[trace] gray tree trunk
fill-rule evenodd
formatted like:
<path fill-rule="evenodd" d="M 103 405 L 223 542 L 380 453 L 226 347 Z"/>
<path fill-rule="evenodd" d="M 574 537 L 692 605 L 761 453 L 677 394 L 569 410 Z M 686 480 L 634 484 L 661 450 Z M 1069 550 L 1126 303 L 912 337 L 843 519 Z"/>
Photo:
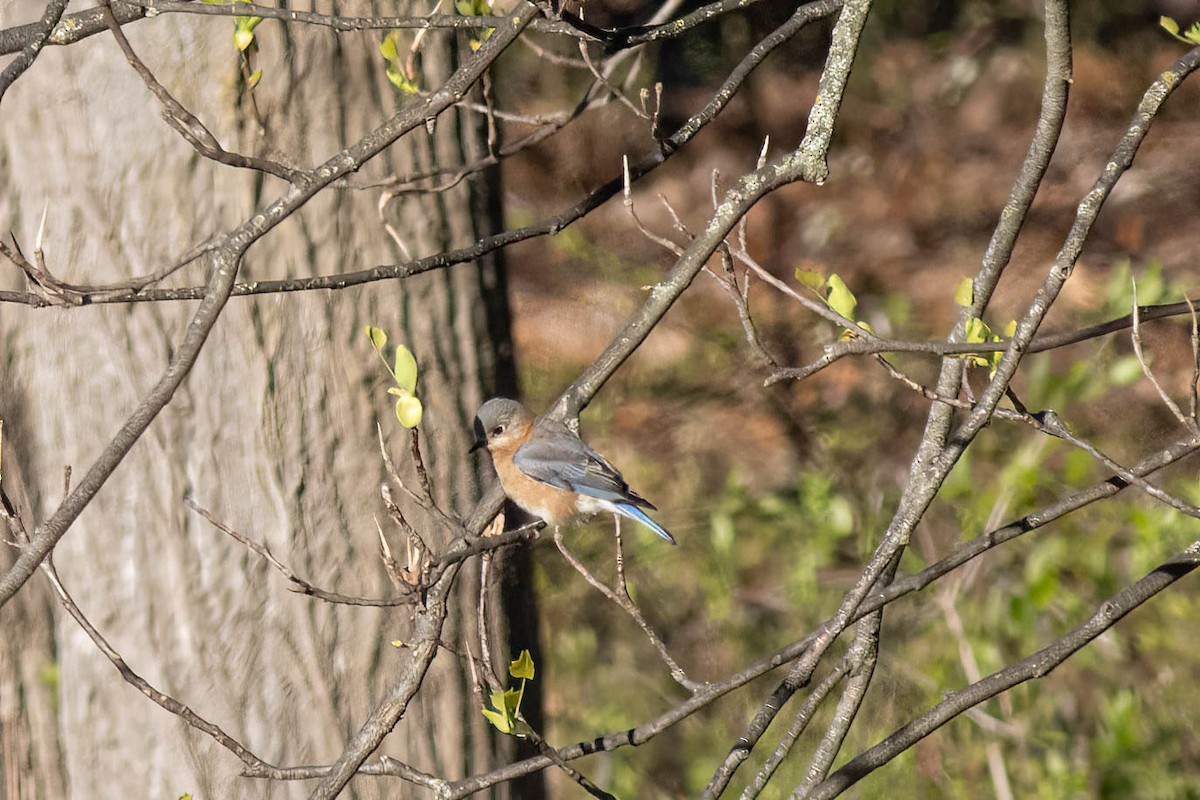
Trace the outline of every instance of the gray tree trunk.
<path fill-rule="evenodd" d="M 279 766 L 332 762 L 369 711 L 396 660 L 391 642 L 406 636 L 406 610 L 330 606 L 287 591 L 285 581 L 258 558 L 187 510 L 181 500 L 191 497 L 319 586 L 372 597 L 393 592 L 380 562 L 376 518 L 399 553 L 405 540 L 389 523 L 378 493 L 383 476 L 376 437 L 378 421 L 397 464 L 407 463 L 407 438 L 393 418 L 384 373 L 361 331 L 376 324 L 415 350 L 421 369 L 419 392 L 427 407 L 421 435 L 439 498 L 446 508 L 464 512 L 479 495 L 479 462 L 467 458 L 470 413 L 485 396 L 513 388 L 502 265 L 489 259 L 412 279 L 337 292 L 232 300 L 185 385 L 56 549 L 55 564 L 84 612 L 138 673 Z M 107 33 L 67 48 L 49 48 L 3 99 L 3 230 L 13 230 L 29 254 L 43 205 L 47 205 L 46 255 L 58 278 L 83 283 L 115 281 L 157 270 L 199 240 L 239 223 L 283 190 L 280 181 L 204 161 L 161 120 L 159 107 Z M 4 750 L 53 760 L 61 747 L 61 774 L 41 763 L 19 779 L 40 783 L 6 797 L 302 797 L 310 784 L 280 785 L 239 778 L 239 761 L 128 687 L 72 620 L 59 620 L 56 661 L 46 633 L 50 611 L 40 575 L 3 614 L 0 708 Z M 382 34 L 341 34 L 264 22 L 258 30 L 263 78 L 254 95 L 266 131 L 260 133 L 252 107 L 238 96 L 231 20 L 166 14 L 125 28 L 135 48 L 153 72 L 227 147 L 309 167 L 358 138 L 393 110 L 395 102 L 377 47 Z M 5 306 L 0 313 L 0 408 L 40 518 L 61 499 L 63 465 L 84 470 L 162 370 L 194 306 L 179 303 L 36 310 Z M 242 280 L 323 274 L 400 259 L 377 214 L 379 190 L 330 189 L 248 252 Z M 441 651 L 417 702 L 381 750 L 424 770 L 452 777 L 490 765 L 496 745 L 479 713 L 464 663 Z M 431 197 L 406 196 L 389 205 L 390 220 L 413 257 L 471 242 L 497 225 L 496 197 L 486 177 Z M 451 115 L 395 146 L 354 181 L 468 161 L 482 152 L 478 118 Z M 57 671 L 57 742 L 43 731 L 35 752 L 10 741 L 10 732 L 45 727 L 47 679 L 22 656 Z M 478 569 L 468 568 L 445 637 L 460 648 L 473 633 Z M 449 57 L 430 36 L 422 64 L 425 86 L 450 69 Z M 0 9 L 3 26 L 37 17 L 41 1 L 22 0 Z M 398 796 L 392 779 L 356 779 L 354 797 Z M 36 699 L 39 679 L 43 704 L 10 709 L 16 689 Z M 191 267 L 167 285 L 203 283 L 202 267 Z M 3 269 L 0 285 L 19 287 L 16 269 Z"/>

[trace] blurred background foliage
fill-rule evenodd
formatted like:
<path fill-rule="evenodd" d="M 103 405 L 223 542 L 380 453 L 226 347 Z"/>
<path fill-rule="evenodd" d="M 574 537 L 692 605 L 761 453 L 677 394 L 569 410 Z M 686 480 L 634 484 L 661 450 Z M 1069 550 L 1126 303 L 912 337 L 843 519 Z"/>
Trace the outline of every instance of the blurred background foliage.
<path fill-rule="evenodd" d="M 693 679 L 719 679 L 810 631 L 832 613 L 889 523 L 928 405 L 867 360 L 841 362 L 801 384 L 762 387 L 768 371 L 750 354 L 734 309 L 711 276 L 704 275 L 584 414 L 584 432 L 661 511 L 658 517 L 681 541 L 676 550 L 637 529 L 624 538 L 634 597 Z M 921 5 L 880 0 L 875 5 L 835 140 L 828 185 L 787 187 L 760 203 L 749 218 L 748 247 L 766 268 L 788 282 L 797 267 L 842 274 L 860 300 L 860 314 L 881 334 L 914 339 L 943 338 L 954 317 L 953 287 L 975 271 L 1029 141 L 1043 81 L 1042 28 L 1034 3 L 943 1 Z M 948 725 L 856 789 L 858 797 L 996 797 L 985 746 L 997 745 L 1014 797 L 1200 797 L 1200 651 L 1200 604 L 1191 578 L 1141 609 L 1045 679 L 1024 686 Z M 1129 490 L 1001 547 L 931 587 L 890 606 L 876 678 L 838 764 L 959 687 L 1032 652 L 1086 618 L 1102 600 L 1196 539 L 1200 525 Z M 1194 22 L 1200 6 L 1095 1 L 1072 3 L 1076 74 L 1063 138 L 987 321 L 997 330 L 1023 310 L 1146 86 L 1182 49 L 1156 25 L 1161 12 Z M 1168 104 L 1131 172 L 1111 199 L 1045 331 L 1090 325 L 1129 313 L 1135 277 L 1140 303 L 1176 302 L 1195 289 L 1196 218 L 1200 208 L 1200 94 L 1193 80 Z M 595 356 L 673 258 L 642 236 L 617 199 L 558 236 L 510 250 L 518 359 L 526 400 L 540 410 Z M 559 745 L 640 724 L 683 697 L 633 622 L 588 587 L 544 538 L 536 547 L 549 739 Z M 829 25 L 814 26 L 769 58 L 717 122 L 633 193 L 641 220 L 655 232 L 681 239 L 658 195 L 695 231 L 711 209 L 712 184 L 751 168 L 766 136 L 775 154 L 799 141 L 827 42 Z M 994 421 L 958 464 L 905 555 L 901 573 L 918 571 L 962 542 L 1108 476 L 1086 453 L 1014 423 Z M 1127 465 L 1182 433 L 1138 367 L 1126 332 L 1027 358 L 1013 387 L 1030 410 L 1053 409 L 1081 436 Z M 601 785 L 627 799 L 696 796 L 778 676 L 763 678 L 637 749 L 590 757 L 581 766 Z M 504 164 L 504 184 L 510 225 L 554 213 L 652 147 L 645 124 L 612 103 L 550 142 Z M 639 66 L 634 85 L 664 82 L 663 127 L 668 131 L 702 105 L 742 53 L 790 14 L 792 4 L 766 0 L 660 47 Z M 782 364 L 804 364 L 839 333 L 757 279 L 749 299 L 764 340 Z M 570 105 L 588 73 L 544 69 L 534 53 L 513 55 L 496 90 L 514 102 Z M 1158 377 L 1184 407 L 1192 366 L 1187 319 L 1146 323 L 1143 336 Z M 568 545 L 602 577 L 613 576 L 611 520 L 597 519 L 570 532 Z M 601 25 L 643 22 L 648 5 L 612 0 L 587 4 L 588 20 Z M 1198 503 L 1194 458 L 1156 476 L 1161 486 Z M 777 797 L 800 781 L 809 750 L 802 741 L 763 797 Z M 737 779 L 750 778 L 791 717 L 787 708 Z M 932 382 L 936 363 L 904 354 L 893 361 L 917 381 Z M 559 781 L 558 796 L 582 792 Z"/>

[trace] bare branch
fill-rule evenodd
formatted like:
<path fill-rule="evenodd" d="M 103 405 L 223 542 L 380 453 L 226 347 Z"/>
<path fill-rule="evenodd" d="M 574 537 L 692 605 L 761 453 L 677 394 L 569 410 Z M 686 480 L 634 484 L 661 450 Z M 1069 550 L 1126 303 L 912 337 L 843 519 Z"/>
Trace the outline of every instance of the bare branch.
<path fill-rule="evenodd" d="M 537 539 L 540 523 L 533 523 L 514 530 L 468 542 L 460 540 L 452 544 L 448 552 L 425 560 L 418 571 L 422 579 L 416 583 L 404 581 L 402 594 L 398 597 L 378 598 L 345 595 L 321 588 L 302 578 L 275 557 L 266 546 L 249 538 L 214 517 L 212 513 L 189 498 L 184 498 L 184 503 L 216 528 L 237 541 L 263 558 L 290 582 L 289 590 L 327 602 L 337 604 L 372 607 L 391 607 L 411 605 L 420 602 L 428 588 L 442 577 L 447 569 L 478 555 L 485 555 L 501 548 Z M 421 555 L 427 553 L 422 542 Z"/>
<path fill-rule="evenodd" d="M 271 770 L 275 768 L 260 759 L 218 726 L 202 718 L 181 702 L 157 689 L 130 668 L 123 658 L 94 627 L 82 612 L 62 583 L 50 559 L 46 559 L 40 565 L 64 608 L 126 681 L 157 705 L 181 719 L 184 723 L 206 735 L 240 759 L 249 771 Z"/>
<path fill-rule="evenodd" d="M 792 723 L 751 783 L 743 791 L 740 800 L 756 800 L 773 776 L 778 767 L 790 752 L 796 741 L 807 728 L 817 710 L 832 689 L 845 678 L 850 669 L 850 658 L 846 656 L 837 662 L 833 669 L 807 696 L 797 711 Z"/>
<path fill-rule="evenodd" d="M 500 248 L 545 235 L 555 234 L 602 204 L 622 190 L 624 178 L 618 175 L 563 212 L 521 229 L 512 230 L 482 239 L 470 246 L 436 254 L 404 264 L 383 265 L 365 270 L 311 278 L 260 281 L 235 285 L 232 293 L 237 296 L 299 291 L 338 290 L 371 282 L 406 277 L 477 259 Z M 751 72 L 774 50 L 789 40 L 807 25 L 828 15 L 841 6 L 841 0 L 817 0 L 800 7 L 786 22 L 757 44 L 740 62 L 718 89 L 706 107 L 690 118 L 656 150 L 630 167 L 631 180 L 636 182 L 659 166 L 721 112 Z M 140 291 L 119 291 L 84 298 L 84 304 L 176 301 L 201 299 L 204 295 L 203 286 L 177 289 L 147 289 Z M 18 302 L 37 308 L 48 306 L 43 297 L 2 291 L 0 301 Z M 435 94 L 426 101 L 440 107 L 441 98 Z M 205 4 L 183 3 L 188 7 L 222 8 Z M 277 203 L 272 209 L 272 214 L 281 213 Z M 278 222 L 272 216 L 268 229 Z M 344 173 L 339 171 L 335 178 L 341 178 Z"/>
<path fill-rule="evenodd" d="M 28 34 L 18 56 L 7 64 L 0 73 L 0 100 L 12 84 L 31 66 L 47 42 L 52 31 L 64 14 L 68 0 L 49 0 L 41 18 L 28 29 Z"/>
<path fill-rule="evenodd" d="M 1138 311 L 1136 279 L 1132 282 L 1133 304 L 1131 338 L 1135 356 L 1145 376 L 1153 386 L 1164 404 L 1181 424 L 1194 433 L 1198 432 L 1195 420 L 1184 415 L 1179 407 L 1164 389 L 1155 376 L 1146 359 L 1143 351 L 1140 328 L 1140 320 Z"/>
<path fill-rule="evenodd" d="M 1112 477 L 1068 495 L 1048 506 L 961 544 L 949 555 L 916 574 L 897 579 L 881 591 L 871 593 L 850 619 L 852 623 L 907 595 L 925 588 L 942 576 L 996 547 L 1039 529 L 1077 510 L 1118 493 L 1129 485 L 1123 479 Z M 753 663 L 723 680 L 707 682 L 691 697 L 635 728 L 610 733 L 560 749 L 559 757 L 570 760 L 592 753 L 642 744 L 725 695 L 758 678 L 780 665 L 791 662 L 806 653 L 820 632 L 835 622 L 831 618 L 812 633 Z M 455 782 L 451 786 L 450 798 L 462 798 L 488 787 L 551 766 L 549 760 L 539 756 Z M 1188 438 L 1142 459 L 1130 469 L 1132 473 L 1144 476 L 1200 451 L 1200 442 Z"/>
<path fill-rule="evenodd" d="M 101 8 L 104 20 L 132 68 L 138 73 L 147 87 L 162 104 L 166 121 L 203 157 L 231 167 L 250 169 L 273 175 L 293 184 L 310 177 L 307 173 L 266 159 L 242 155 L 225 150 L 207 127 L 172 96 L 138 57 L 125 36 L 118 21 L 113 14 L 109 0 L 101 0 Z"/>
<path fill-rule="evenodd" d="M 827 800 L 834 797 L 968 709 L 1024 682 L 1044 677 L 1065 660 L 1113 626 L 1127 614 L 1200 566 L 1200 542 L 1196 542 L 1176 557 L 1164 563 L 1099 606 L 1091 618 L 1037 652 L 957 691 L 948 693 L 938 705 L 905 725 L 877 745 L 857 756 L 814 789 L 808 800 Z"/>
<path fill-rule="evenodd" d="M 700 689 L 701 685 L 691 680 L 682 668 L 669 653 L 661 639 L 645 619 L 640 610 L 633 602 L 626 588 L 623 594 L 615 591 L 595 577 L 566 547 L 560 532 L 556 530 L 554 536 L 556 546 L 571 566 L 594 588 L 625 611 L 641 629 L 668 668 L 673 679 L 694 694 Z M 622 566 L 619 573 L 621 587 L 625 586 Z"/>
<path fill-rule="evenodd" d="M 243 255 L 247 248 L 292 214 L 333 181 L 351 173 L 409 131 L 442 113 L 472 86 L 486 68 L 516 38 L 536 12 L 533 6 L 524 2 L 505 24 L 425 102 L 402 107 L 395 115 L 347 149 L 335 155 L 313 173 L 314 178 L 301 183 L 221 239 L 214 252 L 211 277 L 203 299 L 163 375 L 103 451 L 68 499 L 41 525 L 14 564 L 0 580 L 0 607 L 7 603 L 64 534 L 170 399 L 188 374 L 231 293 Z"/>

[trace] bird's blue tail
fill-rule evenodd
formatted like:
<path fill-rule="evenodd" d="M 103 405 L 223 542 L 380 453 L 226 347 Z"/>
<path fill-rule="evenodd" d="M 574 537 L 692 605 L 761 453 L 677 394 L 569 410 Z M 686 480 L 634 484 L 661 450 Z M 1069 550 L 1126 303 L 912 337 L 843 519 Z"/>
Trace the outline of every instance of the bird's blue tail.
<path fill-rule="evenodd" d="M 628 503 L 614 503 L 613 506 L 618 513 L 629 518 L 634 519 L 652 530 L 662 538 L 674 546 L 678 543 L 669 532 L 654 521 L 638 507 Z"/>

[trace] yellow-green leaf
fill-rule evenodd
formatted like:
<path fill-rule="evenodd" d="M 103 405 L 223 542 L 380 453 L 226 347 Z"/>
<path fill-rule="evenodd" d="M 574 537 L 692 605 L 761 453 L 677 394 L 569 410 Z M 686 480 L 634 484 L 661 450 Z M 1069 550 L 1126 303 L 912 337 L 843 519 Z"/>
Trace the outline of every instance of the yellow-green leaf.
<path fill-rule="evenodd" d="M 967 321 L 965 332 L 967 343 L 982 343 L 988 341 L 991 333 L 987 325 L 980 318 L 973 317 Z"/>
<path fill-rule="evenodd" d="M 455 9 L 463 16 L 482 16 L 488 14 L 491 10 L 491 3 L 487 0 L 455 0 Z"/>
<path fill-rule="evenodd" d="M 514 720 L 519 713 L 521 703 L 523 696 L 523 688 L 511 688 L 500 692 L 493 692 L 492 697 L 493 705 L 507 715 L 509 718 Z"/>
<path fill-rule="evenodd" d="M 1159 25 L 1174 36 L 1178 37 L 1180 28 L 1177 22 L 1172 18 L 1165 16 L 1160 16 Z"/>
<path fill-rule="evenodd" d="M 827 281 L 829 289 L 829 295 L 826 300 L 827 305 L 833 310 L 845 318 L 853 320 L 857 302 L 855 296 L 848 288 L 842 279 L 836 273 L 830 275 Z"/>
<path fill-rule="evenodd" d="M 247 82 L 248 87 L 251 89 L 255 88 L 261 79 L 262 75 L 262 70 L 260 68 L 255 70 L 250 76 Z"/>
<path fill-rule="evenodd" d="M 399 89 L 408 94 L 414 94 L 420 89 L 414 80 L 412 80 L 396 62 L 389 65 L 386 70 L 385 73 L 391 83 Z"/>
<path fill-rule="evenodd" d="M 801 269 L 797 268 L 795 272 L 796 279 L 803 285 L 818 292 L 822 292 L 826 285 L 826 277 L 819 272 Z"/>
<path fill-rule="evenodd" d="M 401 425 L 407 428 L 415 428 L 420 422 L 423 415 L 423 406 L 418 398 L 410 396 L 398 398 L 395 410 L 396 416 Z"/>
<path fill-rule="evenodd" d="M 396 37 L 396 33 L 394 32 L 386 36 L 380 44 L 380 52 L 387 61 L 394 62 L 398 59 L 398 54 Z"/>
<path fill-rule="evenodd" d="M 246 51 L 254 41 L 254 34 L 252 30 L 244 28 L 238 28 L 234 34 L 234 39 L 235 47 L 240 51 Z"/>
<path fill-rule="evenodd" d="M 502 732 L 508 734 L 513 733 L 517 723 L 517 719 L 523 694 L 523 689 L 498 690 L 491 693 L 490 700 L 492 708 L 483 708 L 482 712 L 492 725 Z"/>
<path fill-rule="evenodd" d="M 486 708 L 482 708 L 482 713 L 489 722 L 502 733 L 511 733 L 512 729 L 512 723 L 502 714 L 496 711 Z"/>
<path fill-rule="evenodd" d="M 396 347 L 394 376 L 399 387 L 411 393 L 415 393 L 418 369 L 415 358 L 408 348 L 401 344 Z"/>
<path fill-rule="evenodd" d="M 382 329 L 369 325 L 365 327 L 365 332 L 376 350 L 381 350 L 387 344 L 387 335 Z"/>
<path fill-rule="evenodd" d="M 1007 338 L 1012 338 L 1015 334 L 1017 326 L 1016 320 L 1014 319 L 1007 324 L 1004 329 L 1004 336 Z"/>
<path fill-rule="evenodd" d="M 523 649 L 518 658 L 510 663 L 509 672 L 512 677 L 515 678 L 533 680 L 535 672 L 535 665 L 528 650 Z"/>
<path fill-rule="evenodd" d="M 954 296 L 955 303 L 963 307 L 971 307 L 974 301 L 973 292 L 973 280 L 967 276 L 957 286 Z"/>

